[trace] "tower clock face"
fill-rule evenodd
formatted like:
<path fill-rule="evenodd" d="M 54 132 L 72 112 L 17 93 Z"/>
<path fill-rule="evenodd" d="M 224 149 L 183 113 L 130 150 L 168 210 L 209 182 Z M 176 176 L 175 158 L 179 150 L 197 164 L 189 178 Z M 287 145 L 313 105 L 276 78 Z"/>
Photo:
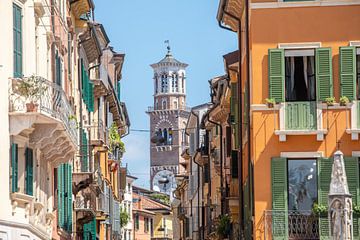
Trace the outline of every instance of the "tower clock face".
<path fill-rule="evenodd" d="M 153 188 L 155 191 L 159 191 L 159 192 L 168 194 L 171 196 L 172 191 L 176 188 L 176 183 L 174 173 L 168 170 L 164 170 L 157 172 L 153 179 Z"/>

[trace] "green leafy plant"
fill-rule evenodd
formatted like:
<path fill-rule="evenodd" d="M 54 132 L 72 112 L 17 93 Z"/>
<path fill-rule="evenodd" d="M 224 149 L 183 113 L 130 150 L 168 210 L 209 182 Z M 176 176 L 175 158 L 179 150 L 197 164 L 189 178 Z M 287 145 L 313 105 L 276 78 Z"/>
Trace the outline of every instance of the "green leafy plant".
<path fill-rule="evenodd" d="M 121 208 L 120 211 L 120 227 L 122 228 L 124 227 L 129 223 L 130 217 L 128 213 L 129 212 L 127 212 Z"/>
<path fill-rule="evenodd" d="M 271 98 L 266 98 L 265 101 L 267 105 L 269 108 L 273 108 L 276 103 L 275 99 Z"/>
<path fill-rule="evenodd" d="M 169 196 L 163 194 L 159 194 L 155 193 L 153 195 L 152 193 L 149 197 L 155 200 L 157 200 L 167 205 L 170 205 L 170 200 Z"/>
<path fill-rule="evenodd" d="M 20 95 L 30 102 L 35 102 L 40 99 L 40 97 L 44 94 L 48 87 L 43 84 L 42 83 L 41 78 L 37 77 L 33 74 L 32 76 L 24 78 L 20 81 L 17 87 L 17 90 Z"/>
<path fill-rule="evenodd" d="M 356 215 L 360 216 L 360 206 L 358 205 L 353 205 L 353 213 Z"/>
<path fill-rule="evenodd" d="M 325 103 L 329 106 L 333 106 L 335 103 L 335 97 L 327 97 L 329 98 L 325 98 Z"/>
<path fill-rule="evenodd" d="M 117 123 L 112 123 L 112 125 L 109 130 L 109 151 L 113 152 L 117 147 L 119 149 L 121 153 L 124 153 L 125 151 L 125 146 L 123 142 L 121 140 L 120 134 L 119 134 L 117 125 L 115 124 Z"/>
<path fill-rule="evenodd" d="M 312 210 L 313 213 L 318 216 L 322 215 L 326 215 L 328 212 L 328 207 L 324 205 L 316 203 L 314 203 Z"/>
<path fill-rule="evenodd" d="M 346 104 L 348 104 L 350 102 L 348 97 L 346 96 L 341 96 L 339 100 L 341 106 L 346 106 Z"/>
<path fill-rule="evenodd" d="M 217 228 L 217 232 L 218 236 L 222 238 L 226 238 L 230 233 L 231 227 L 231 219 L 229 215 L 225 214 L 226 215 L 221 215 L 219 218 L 219 222 Z"/>

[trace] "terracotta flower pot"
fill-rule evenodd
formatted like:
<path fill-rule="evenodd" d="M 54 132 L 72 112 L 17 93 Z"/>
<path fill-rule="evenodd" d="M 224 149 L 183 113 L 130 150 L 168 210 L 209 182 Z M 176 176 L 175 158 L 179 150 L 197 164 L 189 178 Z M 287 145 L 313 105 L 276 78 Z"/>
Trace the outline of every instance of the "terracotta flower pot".
<path fill-rule="evenodd" d="M 31 102 L 30 103 L 26 103 L 26 111 L 29 112 L 37 112 L 38 106 L 38 104 Z"/>

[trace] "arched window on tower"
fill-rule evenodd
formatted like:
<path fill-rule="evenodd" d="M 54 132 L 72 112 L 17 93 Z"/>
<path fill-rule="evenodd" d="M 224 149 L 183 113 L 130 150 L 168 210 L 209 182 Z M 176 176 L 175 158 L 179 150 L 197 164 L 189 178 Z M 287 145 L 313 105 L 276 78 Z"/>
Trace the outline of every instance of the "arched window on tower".
<path fill-rule="evenodd" d="M 172 145 L 173 143 L 173 132 L 172 128 L 169 128 L 168 136 L 169 134 L 168 139 L 168 145 Z"/>
<path fill-rule="evenodd" d="M 163 100 L 162 103 L 162 108 L 163 110 L 167 109 L 167 104 L 166 100 Z"/>
<path fill-rule="evenodd" d="M 182 73 L 181 81 L 183 82 L 181 83 L 182 89 L 182 93 L 186 92 L 185 91 L 185 84 L 184 86 L 185 82 L 184 80 L 185 78 L 184 73 Z"/>
<path fill-rule="evenodd" d="M 168 145 L 168 133 L 167 129 L 164 129 L 163 131 L 164 145 Z"/>
<path fill-rule="evenodd" d="M 175 99 L 174 103 L 173 107 L 175 108 L 173 109 L 178 109 L 178 103 Z"/>
<path fill-rule="evenodd" d="M 171 88 L 172 92 L 175 92 L 175 74 L 172 74 L 172 81 Z"/>
<path fill-rule="evenodd" d="M 178 77 L 179 79 L 178 74 L 175 75 L 174 91 L 174 92 L 178 92 L 179 91 L 178 84 Z"/>
<path fill-rule="evenodd" d="M 156 134 L 158 138 L 159 140 L 161 136 L 162 138 L 162 132 L 161 128 L 159 129 L 158 130 Z M 157 145 L 161 145 L 161 142 L 159 141 L 155 144 Z"/>
<path fill-rule="evenodd" d="M 158 77 L 156 73 L 154 78 L 155 84 L 155 93 L 158 93 L 158 89 L 159 91 L 158 86 Z"/>
<path fill-rule="evenodd" d="M 161 77 L 161 92 L 166 92 L 167 90 L 167 76 L 166 74 L 162 74 Z"/>

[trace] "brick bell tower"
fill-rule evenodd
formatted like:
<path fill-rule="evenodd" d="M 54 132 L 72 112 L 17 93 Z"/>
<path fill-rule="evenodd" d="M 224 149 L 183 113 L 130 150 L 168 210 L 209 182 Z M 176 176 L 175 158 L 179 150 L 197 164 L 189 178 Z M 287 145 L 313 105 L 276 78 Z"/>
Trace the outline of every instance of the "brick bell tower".
<path fill-rule="evenodd" d="M 185 129 L 188 117 L 190 113 L 186 106 L 186 74 L 185 70 L 188 65 L 177 60 L 173 57 L 169 44 L 167 47 L 167 53 L 163 59 L 157 63 L 151 65 L 154 71 L 153 81 L 154 83 L 154 101 L 153 106 L 149 108 L 147 112 L 150 118 L 150 135 L 151 139 L 150 146 L 150 183 L 151 189 L 157 191 L 168 194 L 172 197 L 172 192 L 176 187 L 175 175 L 184 171 L 183 166 L 181 164 L 184 160 L 181 156 L 182 151 L 187 144 Z"/>

